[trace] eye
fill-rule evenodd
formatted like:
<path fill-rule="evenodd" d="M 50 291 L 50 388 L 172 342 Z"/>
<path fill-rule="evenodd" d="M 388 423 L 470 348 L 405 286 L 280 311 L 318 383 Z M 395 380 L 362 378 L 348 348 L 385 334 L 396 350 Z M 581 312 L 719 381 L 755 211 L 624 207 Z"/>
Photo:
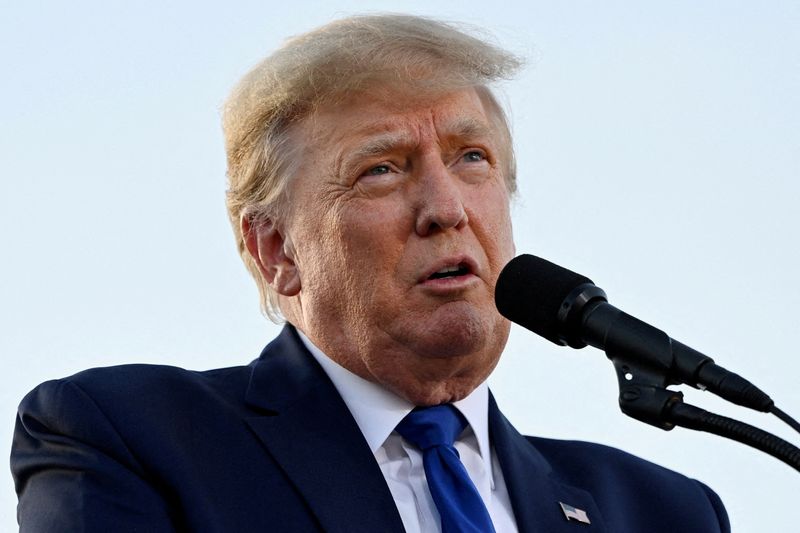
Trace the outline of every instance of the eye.
<path fill-rule="evenodd" d="M 374 167 L 373 167 L 366 171 L 364 175 L 370 176 L 381 175 L 389 173 L 390 169 L 388 165 L 379 165 Z"/>
<path fill-rule="evenodd" d="M 479 162 L 485 160 L 485 157 L 483 153 L 479 151 L 473 150 L 465 153 L 463 157 L 464 161 L 469 162 Z"/>

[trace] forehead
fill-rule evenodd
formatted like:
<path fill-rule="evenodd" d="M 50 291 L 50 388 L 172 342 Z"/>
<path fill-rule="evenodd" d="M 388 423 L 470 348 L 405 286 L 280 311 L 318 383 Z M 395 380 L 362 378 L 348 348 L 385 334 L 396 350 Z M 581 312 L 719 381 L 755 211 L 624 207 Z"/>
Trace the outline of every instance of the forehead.
<path fill-rule="evenodd" d="M 488 115 L 483 100 L 476 90 L 470 88 L 461 90 L 431 94 L 414 94 L 408 91 L 394 91 L 390 89 L 376 89 L 356 94 L 336 103 L 322 106 L 300 123 L 299 132 L 308 148 L 314 147 L 328 149 L 334 144 L 359 143 L 367 139 L 389 138 L 393 136 L 414 137 L 418 140 L 420 135 L 435 135 L 440 138 L 454 137 L 458 138 L 489 137 L 494 133 L 493 122 Z"/>

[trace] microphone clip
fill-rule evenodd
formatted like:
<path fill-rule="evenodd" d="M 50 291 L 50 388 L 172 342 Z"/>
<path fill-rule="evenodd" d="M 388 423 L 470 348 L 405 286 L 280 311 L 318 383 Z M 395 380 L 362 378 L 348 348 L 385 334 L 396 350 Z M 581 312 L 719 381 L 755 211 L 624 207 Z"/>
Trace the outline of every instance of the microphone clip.
<path fill-rule="evenodd" d="M 619 407 L 623 413 L 635 419 L 665 430 L 672 430 L 676 425 L 670 421 L 669 413 L 675 404 L 683 402 L 683 393 L 667 389 L 668 381 L 663 373 L 616 358 L 610 358 L 616 370 L 619 387 Z"/>

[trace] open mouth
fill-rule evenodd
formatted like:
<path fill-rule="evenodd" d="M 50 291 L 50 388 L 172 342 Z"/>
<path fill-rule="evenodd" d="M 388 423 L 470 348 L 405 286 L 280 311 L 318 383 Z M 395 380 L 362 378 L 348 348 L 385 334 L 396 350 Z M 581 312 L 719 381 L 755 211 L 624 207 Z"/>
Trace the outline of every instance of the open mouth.
<path fill-rule="evenodd" d="M 462 263 L 460 264 L 443 268 L 435 272 L 428 277 L 428 280 L 434 280 L 438 279 L 451 278 L 461 276 L 469 274 L 471 270 L 468 265 Z"/>

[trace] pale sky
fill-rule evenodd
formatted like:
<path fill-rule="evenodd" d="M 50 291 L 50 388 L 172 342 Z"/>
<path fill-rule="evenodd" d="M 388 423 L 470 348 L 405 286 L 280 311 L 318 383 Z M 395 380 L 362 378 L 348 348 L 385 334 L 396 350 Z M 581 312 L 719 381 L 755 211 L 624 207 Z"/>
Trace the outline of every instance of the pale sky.
<path fill-rule="evenodd" d="M 16 404 L 37 383 L 94 367 L 142 361 L 199 369 L 247 364 L 279 330 L 259 315 L 256 289 L 237 256 L 223 205 L 225 163 L 218 107 L 239 76 L 286 38 L 344 15 L 371 10 L 429 15 L 479 26 L 529 62 L 521 75 L 501 88 L 512 113 L 521 194 L 513 209 L 517 250 L 542 256 L 592 278 L 618 307 L 647 321 L 763 387 L 783 409 L 800 418 L 800 362 L 796 348 L 800 226 L 800 3 L 787 1 L 559 2 L 394 1 L 354 2 L 134 2 L 7 2 L 0 6 L 0 170 L 0 273 L 0 352 L 5 370 L 0 389 L 0 451 L 8 458 Z M 523 434 L 594 441 L 616 446 L 703 481 L 720 493 L 737 532 L 787 531 L 794 527 L 800 476 L 785 464 L 737 443 L 683 429 L 663 433 L 619 413 L 614 369 L 599 350 L 559 348 L 517 327 L 490 384 L 502 409 Z M 723 404 L 708 395 L 689 390 L 688 402 L 743 419 L 800 445 L 800 437 L 770 417 Z M 0 530 L 15 529 L 15 499 L 10 474 L 0 484 Z"/>

